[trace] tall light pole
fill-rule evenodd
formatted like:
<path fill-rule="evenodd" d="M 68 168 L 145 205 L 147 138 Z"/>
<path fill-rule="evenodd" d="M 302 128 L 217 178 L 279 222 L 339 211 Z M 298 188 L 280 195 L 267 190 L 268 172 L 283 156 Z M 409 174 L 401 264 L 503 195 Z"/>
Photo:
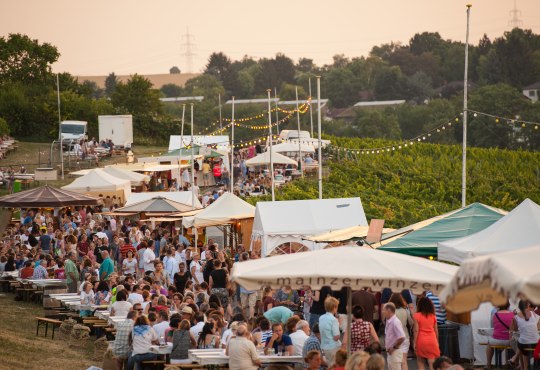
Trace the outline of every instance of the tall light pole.
<path fill-rule="evenodd" d="M 233 174 L 234 168 L 234 137 L 235 115 L 235 98 L 233 95 L 232 100 L 232 117 L 231 121 L 232 125 L 232 132 L 231 130 L 232 136 L 231 154 L 230 173 L 230 192 L 233 193 L 234 189 L 234 172 Z"/>
<path fill-rule="evenodd" d="M 222 125 L 222 113 L 221 98 L 221 94 L 218 95 L 219 113 L 219 121 L 220 133 L 221 135 Z"/>
<path fill-rule="evenodd" d="M 317 91 L 318 123 L 318 175 L 319 199 L 322 199 L 323 192 L 322 181 L 322 151 L 321 128 L 321 102 L 320 87 L 320 83 L 321 77 L 317 76 Z"/>
<path fill-rule="evenodd" d="M 274 177 L 274 169 L 272 157 L 272 133 L 271 110 L 271 89 L 267 89 L 268 99 L 268 116 L 269 138 L 269 153 L 270 167 L 271 187 L 271 191 L 272 201 L 275 201 Z"/>
<path fill-rule="evenodd" d="M 59 89 L 59 74 L 56 75 L 57 93 L 57 104 L 58 108 L 59 130 L 60 147 L 61 167 L 61 178 L 64 179 L 64 168 L 63 147 L 63 139 L 61 129 L 61 103 Z"/>
<path fill-rule="evenodd" d="M 195 195 L 194 188 L 195 190 L 194 173 L 194 119 L 193 115 L 194 107 L 193 103 L 190 104 L 191 112 L 191 180 L 192 202 L 192 208 L 194 211 L 195 207 Z"/>
<path fill-rule="evenodd" d="M 276 125 L 276 131 L 279 136 L 280 131 L 279 126 L 279 118 L 278 101 L 277 92 L 277 88 L 274 88 L 275 106 Z"/>
<path fill-rule="evenodd" d="M 183 135 L 184 134 L 184 130 L 185 114 L 185 104 L 183 104 L 182 107 L 182 113 L 181 130 L 181 143 L 180 148 L 181 150 L 183 146 L 185 146 Z"/>
<path fill-rule="evenodd" d="M 314 136 L 313 127 L 313 121 L 312 102 L 312 97 L 311 80 L 311 76 L 308 81 L 309 81 L 309 96 L 310 104 L 309 108 L 310 114 L 311 135 L 312 140 Z"/>
<path fill-rule="evenodd" d="M 298 135 L 298 139 L 299 159 L 299 164 L 301 177 L 303 177 L 303 169 L 302 156 L 301 145 L 301 141 L 300 128 L 301 130 L 300 121 L 299 105 L 298 96 L 298 86 L 295 87 L 296 99 L 296 109 L 297 117 Z"/>
<path fill-rule="evenodd" d="M 466 174 L 467 148 L 467 124 L 468 114 L 467 110 L 468 102 L 468 60 L 469 38 L 469 28 L 470 12 L 471 4 L 467 4 L 467 24 L 466 31 L 465 54 L 464 86 L 463 113 L 463 133 L 462 156 L 462 207 L 466 206 Z"/>

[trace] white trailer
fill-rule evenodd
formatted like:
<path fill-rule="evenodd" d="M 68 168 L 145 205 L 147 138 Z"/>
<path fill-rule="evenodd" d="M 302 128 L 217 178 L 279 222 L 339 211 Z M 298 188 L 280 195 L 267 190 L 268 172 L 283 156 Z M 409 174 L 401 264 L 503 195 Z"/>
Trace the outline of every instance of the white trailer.
<path fill-rule="evenodd" d="M 98 115 L 99 141 L 111 139 L 115 146 L 116 147 L 127 148 L 131 148 L 133 144 L 133 122 L 132 115 Z"/>
<path fill-rule="evenodd" d="M 67 143 L 80 141 L 82 139 L 87 139 L 87 121 L 82 121 L 68 120 L 60 122 L 60 138 L 62 141 Z"/>

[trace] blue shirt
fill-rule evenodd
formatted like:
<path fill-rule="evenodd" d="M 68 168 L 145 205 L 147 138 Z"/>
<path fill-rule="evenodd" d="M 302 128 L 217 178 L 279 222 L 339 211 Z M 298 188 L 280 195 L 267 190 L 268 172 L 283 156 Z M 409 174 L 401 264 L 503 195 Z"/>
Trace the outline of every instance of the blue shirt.
<path fill-rule="evenodd" d="M 321 348 L 324 350 L 332 350 L 341 347 L 341 340 L 334 340 L 334 337 L 340 335 L 339 324 L 338 320 L 331 313 L 327 312 L 323 315 L 319 317 L 319 327 L 321 338 Z"/>
<path fill-rule="evenodd" d="M 267 311 L 262 315 L 272 323 L 283 323 L 285 324 L 289 318 L 293 316 L 293 311 L 292 311 L 288 308 L 284 306 L 276 306 Z"/>
<path fill-rule="evenodd" d="M 446 310 L 442 305 L 438 297 L 434 295 L 431 291 L 427 291 L 425 296 L 431 300 L 434 306 L 436 315 L 437 324 L 445 324 L 447 316 Z"/>
<path fill-rule="evenodd" d="M 285 334 L 283 334 L 281 340 L 282 341 L 274 341 L 273 346 L 274 349 L 276 354 L 280 353 L 284 351 L 285 351 L 287 346 L 292 346 L 293 344 L 291 339 L 289 335 Z M 268 338 L 266 342 L 267 347 L 271 340 L 271 338 L 272 337 Z"/>

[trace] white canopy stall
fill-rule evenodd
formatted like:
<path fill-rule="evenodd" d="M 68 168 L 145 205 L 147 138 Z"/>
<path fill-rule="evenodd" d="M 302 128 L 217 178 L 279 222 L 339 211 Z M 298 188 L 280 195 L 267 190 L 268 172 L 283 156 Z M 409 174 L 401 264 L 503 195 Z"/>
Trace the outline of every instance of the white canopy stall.
<path fill-rule="evenodd" d="M 268 151 L 260 154 L 250 159 L 245 162 L 246 166 L 251 167 L 270 165 L 270 152 Z M 272 163 L 275 164 L 289 165 L 290 164 L 296 166 L 299 164 L 296 161 L 290 158 L 276 152 L 272 152 Z"/>
<path fill-rule="evenodd" d="M 241 199 L 232 193 L 226 192 L 205 209 L 194 216 L 188 217 L 184 217 L 183 222 L 183 226 L 187 228 L 192 227 L 205 227 L 228 224 L 242 219 L 253 218 L 255 214 L 255 207 Z"/>
<path fill-rule="evenodd" d="M 346 198 L 263 202 L 257 203 L 251 241 L 251 249 L 256 244 L 260 243 L 261 249 L 261 256 L 268 256 L 277 250 L 281 245 L 289 243 L 297 243 L 302 245 L 304 249 L 312 250 L 317 249 L 317 243 L 302 239 L 310 236 L 354 226 L 368 226 L 367 221 L 360 198 Z"/>
<path fill-rule="evenodd" d="M 88 172 L 87 174 L 74 180 L 72 183 L 61 188 L 79 193 L 96 196 L 115 196 L 119 199 L 119 203 L 122 205 L 131 194 L 131 184 L 129 180 L 117 178 L 109 174 L 102 169 L 98 168 Z"/>
<path fill-rule="evenodd" d="M 193 192 L 189 191 L 180 191 L 178 192 L 151 192 L 133 193 L 129 196 L 125 205 L 127 206 L 157 197 L 158 196 L 176 202 L 191 206 L 193 198 Z M 195 209 L 199 209 L 202 208 L 202 205 L 197 197 L 195 197 L 194 202 Z"/>

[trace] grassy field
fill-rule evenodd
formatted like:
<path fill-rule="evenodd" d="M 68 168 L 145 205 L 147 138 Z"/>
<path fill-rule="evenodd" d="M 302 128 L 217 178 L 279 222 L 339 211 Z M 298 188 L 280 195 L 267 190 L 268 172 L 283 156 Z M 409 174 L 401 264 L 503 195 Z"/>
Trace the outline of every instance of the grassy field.
<path fill-rule="evenodd" d="M 6 169 L 12 166 L 17 172 L 21 166 L 25 166 L 28 173 L 34 173 L 35 169 L 41 167 L 48 167 L 50 164 L 51 148 L 50 144 L 45 143 L 25 142 L 18 142 L 18 150 L 9 152 L 6 158 L 0 160 L 0 168 Z M 49 185 L 56 187 L 61 187 L 73 181 L 73 177 L 69 176 L 69 171 L 76 171 L 90 166 L 95 166 L 95 163 L 82 163 L 75 161 L 69 163 L 65 158 L 64 165 L 65 179 L 61 180 L 59 175 L 59 180 L 48 182 Z M 135 156 L 140 157 L 156 155 L 167 152 L 167 148 L 160 146 L 136 146 L 134 149 Z M 99 166 L 109 165 L 119 163 L 125 163 L 126 157 L 122 155 L 118 155 L 100 160 Z M 0 195 L 6 194 L 5 187 L 0 189 Z M 52 166 L 61 169 L 59 163 L 53 163 Z M 42 185 L 37 183 L 34 185 Z"/>
<path fill-rule="evenodd" d="M 71 370 L 86 369 L 92 365 L 101 367 L 101 361 L 92 361 L 93 352 L 92 345 L 89 349 L 71 348 L 68 343 L 57 338 L 51 340 L 50 329 L 48 338 L 43 338 L 43 333 L 40 328 L 40 337 L 36 337 L 36 323 L 34 317 L 43 315 L 42 308 L 36 304 L 32 303 L 14 301 L 12 294 L 0 294 L 1 319 L 0 324 L 0 338 L 2 339 L 0 347 L 0 369 L 40 369 L 47 368 Z"/>

